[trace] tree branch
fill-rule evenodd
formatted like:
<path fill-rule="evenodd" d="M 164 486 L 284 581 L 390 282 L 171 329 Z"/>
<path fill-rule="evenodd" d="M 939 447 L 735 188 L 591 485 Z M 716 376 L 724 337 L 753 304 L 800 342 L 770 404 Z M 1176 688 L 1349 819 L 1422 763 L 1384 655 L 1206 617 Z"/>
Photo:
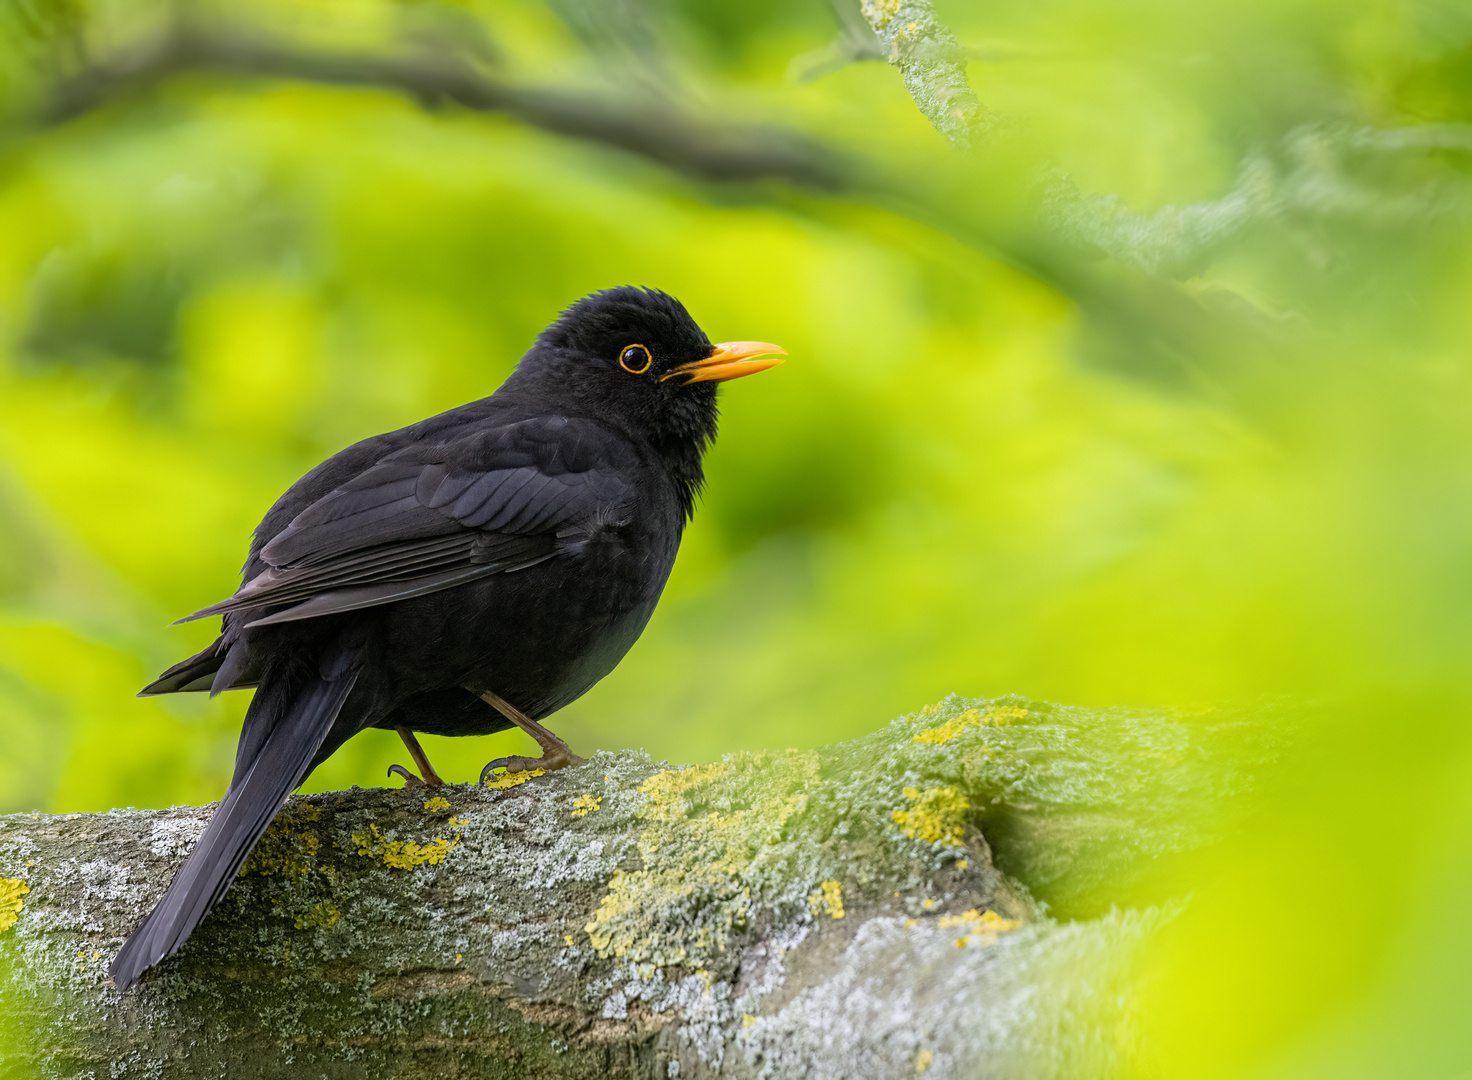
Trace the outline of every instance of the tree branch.
<path fill-rule="evenodd" d="M 60 123 L 141 93 L 189 72 L 292 79 L 331 85 L 384 89 L 402 93 L 429 107 L 452 104 L 474 111 L 500 113 L 540 129 L 628 152 L 701 183 L 788 187 L 824 198 L 855 197 L 947 233 L 979 251 L 1050 283 L 1092 313 L 1106 315 L 1110 325 L 1129 328 L 1141 357 L 1163 356 L 1166 369 L 1195 352 L 1202 340 L 1224 340 L 1220 317 L 1203 315 L 1195 301 L 1148 283 L 1130 292 L 1092 272 L 1077 248 L 1039 230 L 1037 185 L 1007 183 L 1005 170 L 993 176 L 989 199 L 979 203 L 962 197 L 967 186 L 961 176 L 947 177 L 943 169 L 916 168 L 911 159 L 904 174 L 787 128 L 705 122 L 657 98 L 632 101 L 601 95 L 536 89 L 503 82 L 445 48 L 389 55 L 347 54 L 304 49 L 264 37 L 184 25 L 154 40 L 95 60 L 55 88 L 43 115 L 46 122 Z M 1143 312 L 1163 306 L 1175 314 L 1166 321 Z M 981 167 L 968 158 L 964 168 Z"/>
<path fill-rule="evenodd" d="M 1450 126 L 1382 131 L 1305 128 L 1289 134 L 1279 153 L 1251 158 L 1236 189 L 1213 202 L 1136 214 L 1113 196 L 1082 194 L 1061 174 L 1019 157 L 1020 148 L 998 139 L 985 154 L 944 155 L 922 163 L 906 157 L 903 170 L 870 153 L 861 155 L 785 127 L 708 121 L 654 94 L 635 98 L 544 89 L 507 83 L 441 40 L 412 52 L 358 55 L 304 49 L 264 37 L 185 24 L 153 41 L 97 59 L 54 88 L 43 118 L 62 122 L 189 72 L 289 79 L 400 92 L 424 104 L 500 113 L 543 130 L 624 151 L 700 183 L 750 188 L 763 199 L 783 199 L 785 191 L 828 199 L 855 198 L 933 227 L 1056 288 L 1077 303 L 1103 333 L 1090 336 L 1094 360 L 1117 372 L 1175 387 L 1230 394 L 1221 373 L 1273 354 L 1292 317 L 1271 316 L 1222 289 L 1193 295 L 1172 283 L 1204 272 L 1214 257 L 1257 225 L 1272 224 L 1271 243 L 1298 244 L 1311 267 L 1332 258 L 1317 249 L 1323 229 L 1280 227 L 1341 217 L 1401 229 L 1465 214 L 1466 178 L 1432 174 L 1407 190 L 1389 190 L 1386 170 L 1354 166 L 1389 154 L 1466 153 L 1472 129 Z M 926 2 L 874 0 L 863 10 L 883 27 L 889 49 L 928 115 L 960 145 L 987 128 L 964 84 L 964 60 Z"/>
<path fill-rule="evenodd" d="M 1425 179 L 1413 185 L 1390 187 L 1383 167 L 1387 159 L 1434 151 L 1464 155 L 1472 152 L 1472 126 L 1440 125 L 1393 129 L 1352 128 L 1340 125 L 1305 125 L 1291 130 L 1271 152 L 1258 152 L 1246 157 L 1233 190 L 1218 199 L 1184 205 L 1167 205 L 1148 215 L 1128 209 L 1117 196 L 1080 193 L 1066 176 L 1057 176 L 1048 184 L 1042 219 L 1048 231 L 1087 243 L 1152 276 L 1181 280 L 1201 273 L 1224 247 L 1254 227 L 1310 222 L 1351 222 L 1367 228 L 1403 230 L 1442 221 L 1470 219 L 1465 180 Z M 1305 251 L 1311 263 L 1323 263 L 1328 256 L 1316 248 Z M 1287 243 L 1317 244 L 1319 240 L 1288 233 Z"/>
<path fill-rule="evenodd" d="M 861 11 L 879 39 L 883 57 L 899 70 L 903 83 L 925 118 L 958 149 L 972 148 L 995 121 L 972 91 L 967 76 L 965 51 L 949 28 L 937 18 L 931 0 L 861 0 Z"/>
<path fill-rule="evenodd" d="M 44 117 L 56 124 L 151 88 L 187 71 L 201 71 L 400 91 L 429 107 L 450 103 L 474 111 L 500 113 L 550 132 L 627 150 L 696 180 L 744 183 L 781 179 L 828 194 L 849 190 L 860 171 L 857 162 L 818 142 L 790 130 L 770 127 L 702 124 L 657 99 L 639 100 L 636 108 L 608 98 L 529 88 L 497 81 L 461 58 L 444 51 L 374 56 L 299 49 L 262 37 L 183 26 L 166 35 L 95 62 L 55 88 Z"/>
<path fill-rule="evenodd" d="M 145 1076 L 507 1075 L 558 1077 L 831 1076 L 1096 1075 L 1109 1048 L 1131 1044 L 1128 960 L 1174 902 L 1142 886 L 1170 860 L 1213 841 L 1219 809 L 1246 790 L 1270 756 L 1270 722 L 1051 706 L 1019 699 L 948 700 L 863 739 L 815 751 L 731 755 L 713 764 L 670 770 L 628 751 L 512 787 L 335 792 L 290 801 L 228 895 L 181 951 L 120 997 L 104 974 L 121 941 L 154 902 L 202 829 L 210 808 L 0 818 L 0 1004 L 13 1044 L 0 1034 L 0 1072 L 75 1076 L 118 1062 Z M 1226 760 L 1225 747 L 1257 746 L 1250 760 Z M 1141 778 L 1138 760 L 1166 763 Z"/>

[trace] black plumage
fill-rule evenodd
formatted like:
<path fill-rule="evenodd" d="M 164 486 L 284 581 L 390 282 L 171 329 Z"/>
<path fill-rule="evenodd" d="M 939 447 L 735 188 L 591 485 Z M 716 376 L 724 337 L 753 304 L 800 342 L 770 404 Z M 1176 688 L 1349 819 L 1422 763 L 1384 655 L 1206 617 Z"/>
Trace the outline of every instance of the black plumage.
<path fill-rule="evenodd" d="M 519 724 L 542 744 L 542 759 L 502 758 L 508 768 L 558 767 L 578 759 L 538 722 L 583 694 L 616 665 L 643 630 L 659 598 L 703 481 L 701 458 L 716 433 L 716 383 L 771 367 L 781 349 L 762 342 L 711 343 L 678 301 L 661 292 L 622 287 L 585 297 L 549 326 L 494 395 L 347 448 L 306 474 L 277 501 L 255 531 L 239 591 L 189 618 L 223 615 L 222 634 L 208 649 L 166 671 L 144 694 L 257 687 L 241 733 L 231 785 L 200 841 L 161 900 L 113 961 L 110 972 L 121 990 L 179 947 L 221 897 L 287 795 L 348 738 L 369 726 L 399 730 L 429 784 L 439 784 L 411 733 L 482 736 Z"/>

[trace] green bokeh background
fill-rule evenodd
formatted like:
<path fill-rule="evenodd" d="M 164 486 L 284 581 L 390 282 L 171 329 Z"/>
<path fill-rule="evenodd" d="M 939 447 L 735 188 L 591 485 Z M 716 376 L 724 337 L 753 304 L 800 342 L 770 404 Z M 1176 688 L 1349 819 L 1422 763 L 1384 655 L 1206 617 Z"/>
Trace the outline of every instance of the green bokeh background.
<path fill-rule="evenodd" d="M 493 391 L 540 328 L 576 296 L 617 283 L 654 285 L 678 295 L 713 339 L 775 340 L 792 355 L 781 369 L 725 387 L 708 488 L 659 611 L 620 669 L 552 723 L 579 750 L 633 746 L 681 762 L 752 747 L 812 746 L 862 733 L 950 692 L 1193 709 L 1269 701 L 1290 733 L 1283 759 L 1214 848 L 1161 890 L 1192 899 L 1139 969 L 1142 1044 L 1120 1058 L 1138 1076 L 1472 1076 L 1472 748 L 1466 714 L 1472 691 L 1472 200 L 1465 149 L 1358 163 L 1360 202 L 1249 228 L 1181 286 L 1189 296 L 1228 297 L 1275 330 L 1270 350 L 1209 334 L 1179 379 L 1144 344 L 1154 308 L 1110 329 L 1063 291 L 945 233 L 861 201 L 693 186 L 646 162 L 492 117 L 422 109 L 389 93 L 188 76 L 49 129 L 26 125 L 55 60 L 145 34 L 164 9 L 135 3 L 26 3 L 0 15 L 8 136 L 0 147 L 0 810 L 73 811 L 211 801 L 225 788 L 246 695 L 135 700 L 143 682 L 212 638 L 212 624 L 166 624 L 233 591 L 251 527 L 286 485 L 337 448 Z M 1046 164 L 1140 212 L 1222 196 L 1252 153 L 1270 152 L 1307 126 L 1445 128 L 1472 120 L 1472 5 L 1434 2 L 954 3 L 937 6 L 971 53 L 971 82 L 1015 145 L 1045 149 Z M 375 48 L 439 13 L 485 36 L 501 74 L 540 84 L 658 87 L 707 114 L 789 123 L 919 172 L 948 155 L 886 63 L 855 63 L 807 84 L 788 73 L 834 37 L 833 15 L 820 3 L 527 3 L 475 5 L 282 3 L 251 9 L 281 32 L 334 46 Z M 308 790 L 378 784 L 403 751 L 391 734 L 368 732 L 316 771 Z M 527 748 L 513 736 L 425 742 L 442 775 L 468 780 L 488 758 Z M 1014 189 L 1018 155 L 957 169 L 957 200 L 978 208 Z"/>

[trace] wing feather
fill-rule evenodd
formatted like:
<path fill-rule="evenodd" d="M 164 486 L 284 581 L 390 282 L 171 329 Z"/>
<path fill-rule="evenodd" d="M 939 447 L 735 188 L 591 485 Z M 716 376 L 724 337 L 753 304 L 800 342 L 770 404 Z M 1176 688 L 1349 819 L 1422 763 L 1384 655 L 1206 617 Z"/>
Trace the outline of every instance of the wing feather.
<path fill-rule="evenodd" d="M 340 613 L 407 599 L 463 584 L 494 574 L 527 567 L 550 558 L 556 553 L 551 542 L 543 544 L 546 550 L 519 560 L 516 565 L 469 565 L 452 568 L 427 577 L 324 592 L 296 605 L 245 624 L 253 627 Z"/>
<path fill-rule="evenodd" d="M 556 555 L 558 541 L 596 519 L 599 513 L 628 501 L 634 490 L 628 472 L 637 459 L 627 442 L 591 422 L 548 417 L 476 431 L 432 447 L 415 445 L 396 452 L 306 507 L 262 547 L 259 554 L 266 567 L 231 596 L 180 621 L 245 611 L 258 615 L 247 626 L 268 625 L 388 603 L 530 566 Z"/>
<path fill-rule="evenodd" d="M 529 469 L 499 470 L 481 475 L 453 503 L 441 508 L 465 525 L 474 528 L 484 527 L 506 498 L 513 496 L 534 479 L 535 470 Z"/>

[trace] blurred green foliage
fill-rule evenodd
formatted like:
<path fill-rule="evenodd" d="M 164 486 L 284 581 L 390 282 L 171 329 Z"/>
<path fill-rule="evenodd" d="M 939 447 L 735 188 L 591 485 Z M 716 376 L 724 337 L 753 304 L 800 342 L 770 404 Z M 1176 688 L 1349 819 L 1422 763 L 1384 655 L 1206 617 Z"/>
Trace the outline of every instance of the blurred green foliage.
<path fill-rule="evenodd" d="M 1472 4 L 1419 1 L 938 3 L 969 55 L 972 86 L 1003 122 L 997 150 L 954 165 L 885 63 L 852 64 L 809 84 L 788 79 L 789 66 L 828 44 L 836 24 L 822 3 L 274 3 L 253 13 L 301 40 L 364 48 L 446 32 L 505 76 L 542 84 L 664 95 L 707 114 L 792 123 L 947 189 L 963 216 L 1011 200 L 1017 175 L 1053 171 L 1140 214 L 1252 190 L 1255 160 L 1293 197 L 1203 253 L 1170 293 L 1225 316 L 1157 351 L 1180 312 L 1081 245 L 1061 257 L 1118 289 L 1090 302 L 987 257 L 957 236 L 856 199 L 692 185 L 635 158 L 491 117 L 422 108 L 388 92 L 187 74 L 61 125 L 34 124 L 53 79 L 152 30 L 167 10 L 135 0 L 15 1 L 0 16 L 0 83 L 8 124 L 0 160 L 0 808 L 69 810 L 213 800 L 224 789 L 246 696 L 137 700 L 131 694 L 161 668 L 208 642 L 213 626 L 165 624 L 232 592 L 251 527 L 291 480 L 346 443 L 489 393 L 561 306 L 609 284 L 651 284 L 680 296 L 713 339 L 760 338 L 788 347 L 785 367 L 727 388 L 707 493 L 659 612 L 622 667 L 553 722 L 576 748 L 636 746 L 682 761 L 753 747 L 817 744 L 861 733 L 952 690 L 1105 705 L 1276 701 L 1292 747 L 1223 843 L 1161 889 L 1194 898 L 1140 968 L 1141 1076 L 1453 1076 L 1472 1074 L 1464 1011 L 1472 968 L 1472 663 L 1472 195 L 1468 189 Z M 377 783 L 402 750 L 390 734 L 356 738 L 309 781 L 311 790 Z M 462 779 L 516 744 L 507 737 L 426 741 L 441 774 Z M 1407 129 L 1431 143 L 1393 152 L 1356 132 Z"/>

